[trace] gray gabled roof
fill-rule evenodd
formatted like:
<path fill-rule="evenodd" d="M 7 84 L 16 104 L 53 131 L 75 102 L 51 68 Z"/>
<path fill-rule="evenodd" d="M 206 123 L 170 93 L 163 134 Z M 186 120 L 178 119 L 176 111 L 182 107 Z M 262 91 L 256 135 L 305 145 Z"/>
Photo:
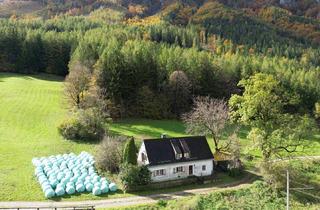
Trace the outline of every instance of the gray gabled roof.
<path fill-rule="evenodd" d="M 213 155 L 207 142 L 206 137 L 202 136 L 188 136 L 190 137 L 167 138 L 153 139 L 149 139 L 143 140 L 149 161 L 149 165 L 155 165 L 168 164 L 172 163 L 193 161 L 198 160 L 213 159 Z M 177 153 L 175 152 L 182 153 L 182 159 L 177 159 L 175 155 Z M 190 156 L 189 158 L 186 158 L 183 153 L 185 152 L 189 152 Z M 175 149 L 175 147 L 179 147 Z"/>

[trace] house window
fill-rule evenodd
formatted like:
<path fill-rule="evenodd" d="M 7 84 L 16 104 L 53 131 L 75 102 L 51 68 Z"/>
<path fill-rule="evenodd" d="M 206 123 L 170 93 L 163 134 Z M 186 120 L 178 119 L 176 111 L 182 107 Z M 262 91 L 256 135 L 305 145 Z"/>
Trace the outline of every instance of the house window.
<path fill-rule="evenodd" d="M 184 172 L 184 167 L 182 166 L 180 166 L 173 169 L 174 174 L 175 173 Z"/>
<path fill-rule="evenodd" d="M 206 171 L 206 165 L 202 165 L 202 171 Z"/>
<path fill-rule="evenodd" d="M 175 157 L 177 159 L 181 159 L 182 158 L 182 154 L 176 154 Z"/>
<path fill-rule="evenodd" d="M 166 170 L 164 169 L 161 169 L 153 171 L 153 175 L 154 177 L 157 176 L 162 176 L 166 175 Z"/>
<path fill-rule="evenodd" d="M 146 155 L 143 153 L 141 153 L 141 156 L 142 162 L 145 162 L 147 159 Z"/>

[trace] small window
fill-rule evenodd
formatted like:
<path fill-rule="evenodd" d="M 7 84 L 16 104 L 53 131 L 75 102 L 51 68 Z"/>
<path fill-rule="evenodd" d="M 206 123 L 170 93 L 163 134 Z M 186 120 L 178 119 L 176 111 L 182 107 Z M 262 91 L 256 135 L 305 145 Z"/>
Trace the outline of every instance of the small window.
<path fill-rule="evenodd" d="M 206 165 L 202 165 L 202 171 L 206 171 Z"/>
<path fill-rule="evenodd" d="M 177 159 L 181 159 L 182 158 L 182 154 L 176 154 L 175 157 Z"/>
<path fill-rule="evenodd" d="M 153 171 L 153 175 L 154 177 L 157 176 L 162 176 L 166 175 L 166 170 L 165 169 L 161 169 L 159 170 Z"/>
<path fill-rule="evenodd" d="M 183 166 L 179 166 L 179 167 L 174 168 L 174 173 L 177 173 L 185 171 L 184 170 Z"/>

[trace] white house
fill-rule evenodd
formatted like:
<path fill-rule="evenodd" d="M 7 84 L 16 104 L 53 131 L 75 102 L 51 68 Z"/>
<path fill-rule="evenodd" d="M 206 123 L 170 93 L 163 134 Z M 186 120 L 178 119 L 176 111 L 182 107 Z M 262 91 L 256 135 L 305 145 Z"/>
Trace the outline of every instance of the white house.
<path fill-rule="evenodd" d="M 172 180 L 183 178 L 190 176 L 210 176 L 213 172 L 214 158 L 206 139 L 204 136 L 194 136 L 190 137 L 167 138 L 143 140 L 143 141 L 138 154 L 138 165 L 147 165 L 149 170 L 152 172 L 152 181 L 154 182 Z"/>

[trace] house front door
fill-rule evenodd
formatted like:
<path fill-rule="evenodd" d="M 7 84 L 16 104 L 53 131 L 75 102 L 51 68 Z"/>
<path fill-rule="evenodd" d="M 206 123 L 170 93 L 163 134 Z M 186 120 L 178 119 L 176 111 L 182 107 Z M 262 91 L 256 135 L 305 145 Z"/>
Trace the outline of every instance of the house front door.
<path fill-rule="evenodd" d="M 191 165 L 189 165 L 189 175 L 192 175 L 193 173 L 193 166 Z"/>

